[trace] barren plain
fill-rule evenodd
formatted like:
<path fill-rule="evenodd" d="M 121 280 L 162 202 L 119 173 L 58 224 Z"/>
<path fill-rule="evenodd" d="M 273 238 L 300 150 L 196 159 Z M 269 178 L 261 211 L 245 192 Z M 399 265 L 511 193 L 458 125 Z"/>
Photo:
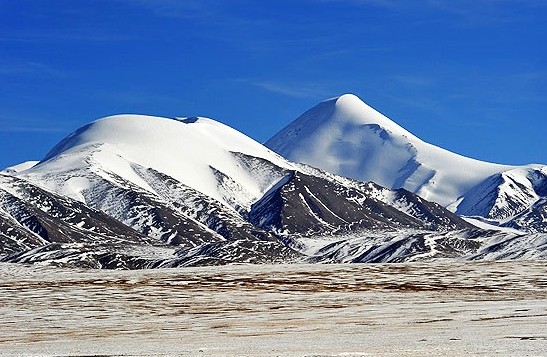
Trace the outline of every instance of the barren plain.
<path fill-rule="evenodd" d="M 502 262 L 312 265 L 237 265 L 191 268 L 127 271 L 78 270 L 0 263 L 0 356 L 311 356 L 547 356 L 547 267 L 544 261 L 509 261 Z"/>

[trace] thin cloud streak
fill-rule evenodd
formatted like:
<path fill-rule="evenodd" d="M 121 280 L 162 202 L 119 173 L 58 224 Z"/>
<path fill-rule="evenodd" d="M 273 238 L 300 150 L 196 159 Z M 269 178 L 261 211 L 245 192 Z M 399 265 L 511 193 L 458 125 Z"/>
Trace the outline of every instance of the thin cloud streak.
<path fill-rule="evenodd" d="M 66 73 L 62 71 L 53 68 L 45 64 L 34 62 L 3 62 L 5 63 L 0 62 L 0 76 L 13 76 L 30 75 L 34 75 L 39 74 L 40 76 L 61 78 L 66 77 Z"/>
<path fill-rule="evenodd" d="M 399 83 L 399 84 L 414 88 L 423 87 L 429 87 L 435 84 L 435 79 L 431 77 L 422 76 L 409 74 L 404 74 L 402 75 L 396 75 L 390 76 L 390 80 L 391 79 Z"/>
<path fill-rule="evenodd" d="M 182 1 L 178 0 L 117 0 L 129 6 L 136 6 L 148 10 L 153 14 L 160 17 L 176 18 L 189 20 L 196 19 L 203 20 L 215 16 L 219 7 L 218 5 L 224 3 L 220 1 L 202 0 L 186 0 Z"/>
<path fill-rule="evenodd" d="M 324 3 L 338 3 L 350 6 L 365 7 L 373 7 L 382 8 L 393 13 L 403 13 L 414 12 L 420 19 L 422 14 L 433 11 L 445 16 L 439 17 L 432 20 L 428 17 L 427 22 L 451 22 L 455 25 L 461 27 L 480 27 L 527 21 L 528 16 L 520 13 L 515 14 L 511 7 L 515 1 L 511 0 L 421 0 L 416 1 L 400 0 L 323 0 Z M 520 0 L 519 4 L 532 10 L 547 7 L 547 1 L 541 0 Z M 415 23 L 419 24 L 424 22 L 418 19 Z"/>
<path fill-rule="evenodd" d="M 412 2 L 400 0 L 322 0 L 323 3 L 344 3 L 349 5 L 362 6 L 372 6 L 390 9 L 400 9 L 403 7 L 407 6 Z"/>
<path fill-rule="evenodd" d="M 70 34 L 66 33 L 51 32 L 47 33 L 41 32 L 39 33 L 30 33 L 6 34 L 4 36 L 0 36 L 0 42 L 36 43 L 46 43 L 77 42 L 81 41 L 88 42 L 113 42 L 133 40 L 133 37 L 116 34 L 79 33 L 74 33 Z"/>
<path fill-rule="evenodd" d="M 285 96 L 295 98 L 315 98 L 325 96 L 327 96 L 328 91 L 323 88 L 319 85 L 310 83 L 283 83 L 267 80 L 255 80 L 241 79 L 235 81 L 237 82 L 244 83 L 259 88 L 268 92 Z"/>
<path fill-rule="evenodd" d="M 69 131 L 65 128 L 45 127 L 32 127 L 16 126 L 12 127 L 6 126 L 8 127 L 0 127 L 0 132 L 5 133 L 66 133 Z"/>

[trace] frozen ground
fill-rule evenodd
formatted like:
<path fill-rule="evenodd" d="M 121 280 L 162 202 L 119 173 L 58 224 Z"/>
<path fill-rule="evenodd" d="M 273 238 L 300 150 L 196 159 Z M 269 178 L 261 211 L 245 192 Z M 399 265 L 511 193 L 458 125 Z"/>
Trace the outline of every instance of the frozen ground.
<path fill-rule="evenodd" d="M 372 265 L 237 265 L 218 267 L 131 271 L 70 270 L 0 263 L 0 355 L 51 356 L 115 355 L 128 356 L 449 356 L 543 356 L 547 355 L 547 267 L 544 261 L 514 261 L 510 262 L 484 262 Z"/>

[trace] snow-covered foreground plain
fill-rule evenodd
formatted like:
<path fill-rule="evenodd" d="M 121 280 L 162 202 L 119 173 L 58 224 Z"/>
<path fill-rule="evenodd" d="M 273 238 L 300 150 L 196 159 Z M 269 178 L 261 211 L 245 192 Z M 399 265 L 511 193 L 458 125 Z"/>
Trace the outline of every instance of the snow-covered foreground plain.
<path fill-rule="evenodd" d="M 409 264 L 279 265 L 236 265 L 220 267 L 126 271 L 73 270 L 0 263 L 0 355 L 24 355 L 81 356 L 85 355 L 158 356 L 447 356 L 473 355 L 547 356 L 547 267 L 543 261 L 511 261 L 507 262 L 484 262 Z"/>

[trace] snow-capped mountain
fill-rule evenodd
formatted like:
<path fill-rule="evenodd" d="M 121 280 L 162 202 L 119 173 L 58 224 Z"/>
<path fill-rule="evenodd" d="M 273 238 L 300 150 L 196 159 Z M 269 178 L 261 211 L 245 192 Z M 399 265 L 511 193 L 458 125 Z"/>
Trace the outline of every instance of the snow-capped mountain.
<path fill-rule="evenodd" d="M 427 200 L 436 202 L 463 216 L 478 216 L 498 225 L 516 227 L 533 232 L 547 232 L 547 221 L 541 218 L 545 209 L 542 203 L 546 197 L 545 182 L 547 167 L 542 165 L 532 165 L 520 167 L 483 162 L 456 154 L 421 140 L 369 106 L 354 95 L 348 94 L 322 102 L 306 112 L 270 139 L 265 145 L 290 160 L 307 164 L 331 172 L 362 181 L 372 181 L 391 189 L 404 188 Z"/>
<path fill-rule="evenodd" d="M 405 230 L 444 233 L 456 230 L 476 230 L 474 226 L 437 204 L 429 202 L 403 189 L 391 190 L 374 184 L 356 181 L 287 160 L 238 131 L 211 119 L 201 118 L 175 119 L 135 115 L 121 115 L 98 120 L 75 131 L 53 148 L 42 161 L 22 164 L 0 173 L 0 259 L 6 261 L 35 262 L 98 267 L 123 268 L 255 262 L 302 261 L 307 255 L 302 252 L 302 239 L 383 231 Z"/>
<path fill-rule="evenodd" d="M 98 120 L 75 131 L 53 148 L 42 161 L 23 163 L 0 172 L 0 261 L 110 268 L 171 267 L 234 263 L 299 262 L 381 262 L 454 258 L 463 259 L 545 258 L 547 243 L 545 234 L 527 235 L 507 228 L 503 231 L 480 229 L 475 226 L 488 227 L 487 222 L 461 218 L 438 203 L 433 203 L 403 188 L 387 188 L 372 182 L 359 181 L 288 160 L 234 129 L 208 118 L 174 119 L 136 115 L 119 115 Z M 458 207 L 469 210 L 470 214 L 485 213 L 484 221 L 512 216 L 504 225 L 515 228 L 541 221 L 545 215 L 545 174 L 541 166 L 507 171 L 480 190 L 480 195 L 462 197 Z M 404 163 L 397 153 L 401 148 L 413 155 L 402 178 L 416 181 L 420 175 L 410 167 L 419 163 L 418 145 L 429 146 L 386 119 L 382 124 L 364 125 L 367 129 L 353 139 L 366 137 L 372 140 L 377 132 L 394 162 Z M 517 198 L 500 199 L 498 187 L 505 189 L 518 186 L 520 194 Z M 342 133 L 357 124 L 339 119 L 327 125 Z M 310 133 L 317 123 L 313 121 L 296 129 L 301 133 Z M 532 205 L 527 211 L 510 210 L 512 203 Z M 425 182 L 421 187 L 438 196 L 437 186 Z M 387 159 L 380 148 L 376 148 L 377 162 Z M 377 172 L 388 179 L 388 164 Z M 475 160 L 461 159 L 466 164 L 480 166 Z M 411 138 L 415 146 L 403 144 L 403 138 Z M 504 167 L 489 164 L 487 171 Z M 457 191 L 459 185 L 453 184 L 447 191 Z M 355 102 L 355 98 L 344 96 L 343 101 Z M 327 130 L 318 137 L 330 137 Z M 335 156 L 324 157 L 334 163 Z M 487 193 L 491 191 L 496 193 L 494 199 Z M 333 109 L 328 102 L 321 105 Z"/>
<path fill-rule="evenodd" d="M 111 173 L 147 192 L 157 193 L 140 168 L 151 169 L 171 177 L 181 183 L 230 206 L 248 209 L 253 201 L 260 197 L 264 190 L 281 177 L 271 173 L 250 172 L 243 166 L 235 153 L 246 153 L 254 157 L 265 159 L 281 167 L 292 167 L 284 159 L 250 138 L 214 120 L 203 118 L 192 118 L 177 120 L 165 118 L 136 115 L 119 115 L 98 120 L 74 132 L 53 148 L 39 164 L 24 172 L 22 176 L 31 180 L 35 178 L 44 183 L 43 177 L 48 176 L 56 179 L 46 181 L 51 190 L 76 199 L 82 199 L 81 192 L 89 187 L 89 182 L 79 174 L 83 171 L 96 173 L 108 179 Z M 226 178 L 222 185 L 218 184 L 222 177 Z M 238 202 L 227 202 L 235 198 Z"/>

